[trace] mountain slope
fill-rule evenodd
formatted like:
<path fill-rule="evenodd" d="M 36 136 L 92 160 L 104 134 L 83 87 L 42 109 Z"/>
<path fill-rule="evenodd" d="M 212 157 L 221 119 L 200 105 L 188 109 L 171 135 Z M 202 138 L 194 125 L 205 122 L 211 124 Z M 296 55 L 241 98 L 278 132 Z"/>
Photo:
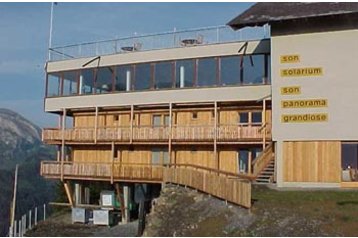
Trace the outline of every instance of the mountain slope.
<path fill-rule="evenodd" d="M 6 235 L 9 225 L 9 210 L 13 191 L 14 169 L 16 164 L 19 164 L 18 190 L 16 215 L 17 219 L 27 211 L 52 199 L 53 193 L 53 183 L 44 180 L 39 174 L 40 161 L 54 158 L 53 149 L 42 144 L 40 135 L 41 131 L 39 127 L 35 125 L 25 118 L 13 111 L 6 109 L 0 109 L 0 199 L 0 236 Z"/>

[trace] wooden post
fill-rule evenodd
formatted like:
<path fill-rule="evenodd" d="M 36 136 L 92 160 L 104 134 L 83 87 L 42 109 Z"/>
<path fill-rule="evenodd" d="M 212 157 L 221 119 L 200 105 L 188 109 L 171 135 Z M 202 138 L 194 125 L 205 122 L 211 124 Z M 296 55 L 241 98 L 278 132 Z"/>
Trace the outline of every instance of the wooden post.
<path fill-rule="evenodd" d="M 249 156 L 248 161 L 248 173 L 251 174 L 252 174 L 252 151 L 249 151 L 248 156 Z"/>
<path fill-rule="evenodd" d="M 111 149 L 111 159 L 112 163 L 111 164 L 111 184 L 113 184 L 114 180 L 114 160 L 115 150 L 115 146 L 114 142 L 112 142 Z"/>
<path fill-rule="evenodd" d="M 70 186 L 68 182 L 66 182 L 68 181 L 64 182 L 64 186 L 67 197 L 69 202 L 72 208 L 74 205 L 73 198 Z"/>
<path fill-rule="evenodd" d="M 214 104 L 214 159 L 216 160 L 217 166 L 217 170 L 219 170 L 220 166 L 219 157 L 217 151 L 217 129 L 218 125 L 217 116 L 217 101 L 215 101 Z"/>
<path fill-rule="evenodd" d="M 35 207 L 35 212 L 34 216 L 35 214 L 34 219 L 34 224 L 36 227 L 38 220 L 38 209 L 39 208 Z"/>
<path fill-rule="evenodd" d="M 169 139 L 168 146 L 169 160 L 169 164 L 173 163 L 172 162 L 172 103 L 169 103 Z"/>
<path fill-rule="evenodd" d="M 130 141 L 131 145 L 133 141 L 133 125 L 134 109 L 134 105 L 131 105 L 130 120 Z"/>
<path fill-rule="evenodd" d="M 263 132 L 262 130 L 263 138 L 263 151 L 266 147 L 266 99 L 264 99 L 263 102 L 262 120 Z"/>
<path fill-rule="evenodd" d="M 45 222 L 46 218 L 46 204 L 44 204 L 43 207 L 43 219 Z"/>
<path fill-rule="evenodd" d="M 62 130 L 62 136 L 61 153 L 61 181 L 63 181 L 64 177 L 64 169 L 65 151 L 65 137 L 66 119 L 66 110 L 64 107 L 63 111 L 62 120 L 62 126 L 61 124 Z"/>
<path fill-rule="evenodd" d="M 22 237 L 22 220 L 19 220 L 18 225 L 18 236 L 21 237 Z"/>
<path fill-rule="evenodd" d="M 130 222 L 130 213 L 129 209 L 130 197 L 130 190 L 129 186 L 124 186 L 123 190 L 124 196 L 124 200 L 125 214 L 124 212 L 125 216 L 124 223 L 126 223 Z"/>
<path fill-rule="evenodd" d="M 125 207 L 123 193 L 123 189 L 121 189 L 119 183 L 116 183 L 115 186 L 116 191 L 117 195 L 117 198 L 120 203 L 120 207 L 122 216 L 122 221 L 124 221 L 125 215 Z"/>
<path fill-rule="evenodd" d="M 29 210 L 29 227 L 28 225 L 29 229 L 32 229 L 32 218 L 31 220 L 32 216 L 32 210 Z"/>
<path fill-rule="evenodd" d="M 11 217 L 10 226 L 13 227 L 14 225 L 16 209 L 16 203 L 17 189 L 18 173 L 18 164 L 16 164 L 15 172 L 14 185 L 13 198 L 11 212 Z"/>
<path fill-rule="evenodd" d="M 97 137 L 98 121 L 98 112 L 99 110 L 97 106 L 95 109 L 95 123 L 94 128 L 95 126 L 94 133 L 94 143 L 97 144 Z"/>

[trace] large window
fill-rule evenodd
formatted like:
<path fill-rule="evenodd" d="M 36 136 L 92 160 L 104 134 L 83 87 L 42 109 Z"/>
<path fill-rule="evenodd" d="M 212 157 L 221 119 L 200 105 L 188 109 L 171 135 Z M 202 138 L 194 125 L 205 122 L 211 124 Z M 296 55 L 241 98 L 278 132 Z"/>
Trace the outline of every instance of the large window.
<path fill-rule="evenodd" d="M 162 62 L 160 63 L 156 63 L 155 66 L 155 77 L 154 88 L 157 89 L 168 88 L 172 88 L 173 82 L 173 63 L 171 62 Z"/>
<path fill-rule="evenodd" d="M 195 60 L 189 59 L 191 60 L 182 60 L 176 61 L 176 87 L 179 88 L 189 87 L 193 87 L 194 77 L 194 71 L 195 73 L 194 66 Z"/>
<path fill-rule="evenodd" d="M 198 62 L 198 75 L 197 86 L 201 87 L 204 86 L 212 86 L 218 84 L 216 83 L 217 73 L 217 63 L 216 58 L 206 58 L 204 59 L 199 59 Z"/>
<path fill-rule="evenodd" d="M 130 66 L 119 66 L 116 68 L 115 87 L 115 91 L 130 91 L 132 87 L 132 76 L 133 78 L 132 67 Z"/>
<path fill-rule="evenodd" d="M 55 73 L 53 74 L 48 74 L 47 91 L 47 97 L 61 96 L 61 74 L 59 73 Z"/>
<path fill-rule="evenodd" d="M 149 64 L 139 64 L 135 66 L 135 81 L 134 90 L 146 90 L 151 88 L 151 75 L 151 65 Z"/>
<path fill-rule="evenodd" d="M 342 181 L 349 182 L 354 181 L 358 181 L 358 142 L 346 143 L 343 142 L 341 146 L 341 155 L 342 175 Z"/>
<path fill-rule="evenodd" d="M 90 94 L 94 93 L 94 73 L 93 69 L 87 69 L 81 71 L 80 80 L 80 94 Z"/>
<path fill-rule="evenodd" d="M 248 56 L 244 56 L 243 61 L 244 59 L 243 66 L 243 84 L 263 84 L 265 81 L 265 62 L 264 55 L 246 55 Z"/>
<path fill-rule="evenodd" d="M 78 93 L 78 80 L 77 75 L 78 75 L 76 71 L 70 71 L 68 72 L 64 72 L 63 77 L 63 96 L 66 96 L 76 94 Z"/>
<path fill-rule="evenodd" d="M 113 68 L 109 67 L 102 67 L 104 68 L 100 68 L 97 70 L 96 81 L 96 93 L 107 93 L 112 91 L 113 83 L 113 76 L 114 72 Z"/>
<path fill-rule="evenodd" d="M 231 56 L 229 57 L 222 57 L 221 60 L 221 67 L 220 71 L 221 77 L 221 83 L 223 86 L 230 85 L 237 85 L 241 83 L 240 76 L 240 56 Z"/>

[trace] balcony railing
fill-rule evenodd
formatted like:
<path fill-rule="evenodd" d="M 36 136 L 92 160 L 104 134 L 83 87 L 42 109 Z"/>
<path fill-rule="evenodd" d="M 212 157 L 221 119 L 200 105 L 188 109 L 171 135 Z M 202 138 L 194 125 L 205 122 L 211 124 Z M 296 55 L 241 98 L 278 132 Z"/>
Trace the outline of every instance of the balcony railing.
<path fill-rule="evenodd" d="M 189 186 L 199 190 L 248 208 L 251 206 L 251 185 L 250 180 L 254 180 L 254 176 L 237 174 L 200 166 L 185 164 L 166 165 L 154 164 L 143 164 L 105 163 L 87 163 L 65 162 L 45 161 L 41 161 L 41 175 L 47 178 L 62 179 L 72 179 L 108 181 L 114 182 L 117 181 L 142 182 L 150 182 L 154 183 L 169 182 Z"/>
<path fill-rule="evenodd" d="M 236 31 L 227 26 L 217 26 L 211 27 L 176 31 L 143 35 L 138 35 L 110 40 L 99 41 L 95 42 L 90 42 L 50 48 L 50 56 L 49 61 L 55 61 L 103 55 L 126 53 L 136 51 L 145 51 L 150 50 L 183 47 L 198 45 L 222 43 L 239 41 L 258 40 L 268 38 L 270 34 L 268 26 L 251 28 L 246 28 Z"/>
<path fill-rule="evenodd" d="M 232 142 L 256 140 L 261 140 L 265 137 L 270 140 L 271 138 L 271 126 L 266 124 L 265 128 L 266 130 L 259 126 L 247 125 L 221 125 L 216 128 L 212 126 L 173 126 L 172 128 L 165 126 L 152 127 L 150 126 L 118 127 L 108 128 L 79 128 L 65 129 L 63 133 L 61 129 L 53 128 L 43 129 L 42 136 L 43 141 L 49 143 L 60 143 L 63 139 L 67 142 L 81 142 L 85 143 L 98 142 L 96 143 L 105 142 L 166 142 L 170 139 L 175 142 L 215 141 L 215 139 L 220 142 Z"/>

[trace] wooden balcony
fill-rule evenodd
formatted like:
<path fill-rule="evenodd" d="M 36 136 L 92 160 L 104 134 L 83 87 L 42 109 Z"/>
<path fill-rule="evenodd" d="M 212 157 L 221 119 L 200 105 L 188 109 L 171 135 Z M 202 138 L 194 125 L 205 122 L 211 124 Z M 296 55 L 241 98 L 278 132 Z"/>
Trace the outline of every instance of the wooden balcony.
<path fill-rule="evenodd" d="M 57 128 L 51 128 L 43 129 L 42 136 L 43 141 L 50 144 L 60 144 L 63 140 L 67 143 L 107 143 L 112 142 L 125 143 L 146 142 L 150 143 L 157 142 L 168 142 L 169 138 L 173 142 L 212 142 L 216 140 L 218 142 L 235 142 L 262 141 L 265 136 L 266 141 L 271 141 L 271 125 L 265 125 L 265 127 L 253 125 L 221 125 L 216 128 L 212 126 L 180 126 L 166 127 L 162 126 L 156 127 L 146 126 L 122 127 L 92 128 L 75 128 L 62 130 Z"/>
<path fill-rule="evenodd" d="M 184 164 L 168 165 L 164 166 L 159 164 L 134 164 L 112 163 L 82 163 L 47 161 L 41 161 L 41 175 L 47 178 L 66 180 L 91 180 L 118 182 L 132 182 L 155 183 L 169 182 L 188 186 L 213 195 L 223 199 L 248 208 L 251 206 L 251 182 L 254 178 L 253 176 L 236 174 L 217 170 L 199 166 Z"/>

